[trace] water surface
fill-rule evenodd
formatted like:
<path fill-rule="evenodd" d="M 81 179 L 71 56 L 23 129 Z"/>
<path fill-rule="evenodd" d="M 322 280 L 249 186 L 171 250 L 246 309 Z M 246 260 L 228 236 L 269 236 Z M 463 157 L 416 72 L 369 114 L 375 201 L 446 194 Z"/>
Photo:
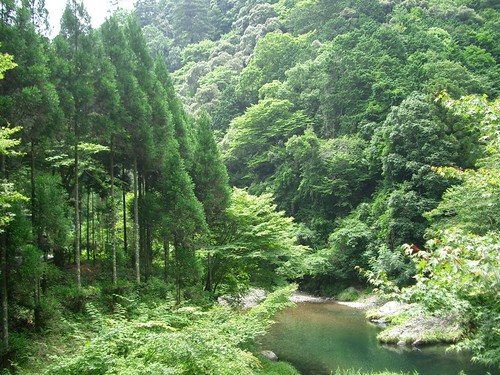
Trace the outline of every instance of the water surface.
<path fill-rule="evenodd" d="M 410 372 L 417 371 L 421 375 L 455 375 L 462 371 L 469 375 L 478 375 L 483 374 L 500 375 L 500 372 L 493 368 L 487 368 L 470 363 L 470 356 L 463 353 L 446 352 L 443 346 L 424 347 L 419 350 L 405 347 L 381 346 L 376 339 L 379 328 L 365 319 L 364 311 L 359 310 L 335 303 L 299 303 L 297 307 L 285 310 L 276 317 L 277 322 L 261 341 L 262 348 L 274 351 L 280 359 L 291 363 L 304 375 L 318 375 L 334 373 L 337 368 L 344 369 L 353 368 L 368 371 L 381 371 L 385 370 Z"/>

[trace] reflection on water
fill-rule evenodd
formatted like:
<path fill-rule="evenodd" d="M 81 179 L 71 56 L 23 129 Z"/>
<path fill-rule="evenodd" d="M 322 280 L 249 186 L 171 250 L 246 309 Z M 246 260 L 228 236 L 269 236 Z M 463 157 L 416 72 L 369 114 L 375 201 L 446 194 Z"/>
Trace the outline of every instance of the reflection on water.
<path fill-rule="evenodd" d="M 364 312 L 334 303 L 299 303 L 296 308 L 285 310 L 276 316 L 277 323 L 272 327 L 271 332 L 261 340 L 261 347 L 275 352 L 281 360 L 290 362 L 304 375 L 317 375 L 335 373 L 336 369 L 354 368 L 369 371 L 381 371 L 385 370 L 410 372 L 417 371 L 421 375 L 455 375 L 462 371 L 470 375 L 485 374 L 489 371 L 492 375 L 500 375 L 497 370 L 471 364 L 466 354 L 446 353 L 444 348 L 438 346 L 421 348 L 421 350 L 389 346 L 384 347 L 377 342 L 376 337 L 379 328 L 365 319 Z"/>

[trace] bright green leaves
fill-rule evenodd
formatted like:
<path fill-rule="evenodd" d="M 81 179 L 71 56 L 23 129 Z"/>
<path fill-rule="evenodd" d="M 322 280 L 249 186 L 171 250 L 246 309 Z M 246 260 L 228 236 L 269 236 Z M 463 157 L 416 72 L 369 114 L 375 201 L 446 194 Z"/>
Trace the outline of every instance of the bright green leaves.
<path fill-rule="evenodd" d="M 494 230 L 483 236 L 476 236 L 456 229 L 440 231 L 437 237 L 427 242 L 427 250 L 418 252 L 413 258 L 418 267 L 419 273 L 415 276 L 416 285 L 402 290 L 402 298 L 412 302 L 419 302 L 432 312 L 441 311 L 458 313 L 467 325 L 476 327 L 465 341 L 457 345 L 456 348 L 472 350 L 475 359 L 483 363 L 493 365 L 498 363 L 500 323 L 498 319 L 498 311 L 500 284 L 500 251 L 499 232 Z"/>
<path fill-rule="evenodd" d="M 483 235 L 492 230 L 496 229 L 500 223 L 500 219 L 498 213 L 500 209 L 500 186 L 499 157 L 500 143 L 498 135 L 500 113 L 499 100 L 489 102 L 485 97 L 466 97 L 455 101 L 443 92 L 440 98 L 444 106 L 462 118 L 470 128 L 477 129 L 481 135 L 481 140 L 485 149 L 485 157 L 477 162 L 479 168 L 475 169 L 461 170 L 450 168 L 437 168 L 436 172 L 440 175 L 456 178 L 460 180 L 462 184 L 451 187 L 444 194 L 442 200 L 436 209 L 428 213 L 427 217 L 433 222 L 433 228 L 449 228 L 456 227 L 476 234 Z"/>
<path fill-rule="evenodd" d="M 0 57 L 0 80 L 4 78 L 4 73 L 9 70 L 14 68 L 18 65 L 14 62 L 12 55 L 6 54 L 1 54 Z"/>
<path fill-rule="evenodd" d="M 229 171 L 233 174 L 234 180 L 237 184 L 262 181 L 273 173 L 274 169 L 273 160 L 274 148 L 280 148 L 287 139 L 296 134 L 300 134 L 311 122 L 302 111 L 294 112 L 294 107 L 292 103 L 286 100 L 264 99 L 247 110 L 245 114 L 233 120 L 223 145 L 226 149 L 225 156 Z"/>
<path fill-rule="evenodd" d="M 237 90 L 238 95 L 246 102 L 251 104 L 257 101 L 259 89 L 265 84 L 275 80 L 283 81 L 285 78 L 285 72 L 299 62 L 311 54 L 311 35 L 307 34 L 299 37 L 295 37 L 290 34 L 276 33 L 268 33 L 265 37 L 259 40 L 255 48 L 253 57 L 249 64 L 241 73 Z"/>
<path fill-rule="evenodd" d="M 289 299 L 296 287 L 292 285 L 277 290 L 269 295 L 261 304 L 241 314 L 224 307 L 218 306 L 206 311 L 190 306 L 173 308 L 171 303 L 165 302 L 155 307 L 140 307 L 139 316 L 131 319 L 126 319 L 118 314 L 103 324 L 104 317 L 94 308 L 89 309 L 99 328 L 97 336 L 81 351 L 72 357 L 64 358 L 47 370 L 46 374 L 94 374 L 115 373 L 138 374 L 183 374 L 192 375 L 199 374 L 228 375 L 239 374 L 252 375 L 261 364 L 248 347 L 251 341 L 264 334 L 269 327 L 273 316 L 282 309 L 292 305 Z"/>
<path fill-rule="evenodd" d="M 214 250 L 215 273 L 213 278 L 230 290 L 239 289 L 246 289 L 250 284 L 268 287 L 276 284 L 285 279 L 292 279 L 300 276 L 304 273 L 300 260 L 307 248 L 297 244 L 296 234 L 298 229 L 292 218 L 285 216 L 284 212 L 278 211 L 270 193 L 259 196 L 251 195 L 245 190 L 234 188 L 231 198 L 231 204 L 228 209 L 228 217 L 225 227 L 221 229 L 221 238 L 225 239 Z"/>
<path fill-rule="evenodd" d="M 12 128 L 0 127 L 0 155 L 15 155 L 18 151 L 11 149 L 17 146 L 21 143 L 21 139 L 12 139 L 11 136 L 15 134 L 21 130 L 21 127 L 16 127 Z"/>
<path fill-rule="evenodd" d="M 500 327 L 498 317 L 500 282 L 500 248 L 498 228 L 499 224 L 500 194 L 500 182 L 498 158 L 498 152 L 493 151 L 477 163 L 483 168 L 465 170 L 449 167 L 434 167 L 432 173 L 445 178 L 454 178 L 461 183 L 447 189 L 436 208 L 423 215 L 431 220 L 432 226 L 427 232 L 428 240 L 422 250 L 410 245 L 403 245 L 416 269 L 415 284 L 398 290 L 399 297 L 409 302 L 418 302 L 434 314 L 453 313 L 460 316 L 465 327 L 470 328 L 466 338 L 455 347 L 460 350 L 465 349 L 473 351 L 474 359 L 489 365 L 498 365 L 499 341 Z M 480 129 L 488 149 L 498 151 L 498 101 L 489 102 L 483 97 L 466 97 L 459 100 L 451 99 L 444 91 L 439 98 L 446 109 L 460 118 L 468 127 Z M 387 272 L 375 272 L 368 275 L 371 282 L 381 288 L 394 289 L 394 284 L 387 281 Z"/>

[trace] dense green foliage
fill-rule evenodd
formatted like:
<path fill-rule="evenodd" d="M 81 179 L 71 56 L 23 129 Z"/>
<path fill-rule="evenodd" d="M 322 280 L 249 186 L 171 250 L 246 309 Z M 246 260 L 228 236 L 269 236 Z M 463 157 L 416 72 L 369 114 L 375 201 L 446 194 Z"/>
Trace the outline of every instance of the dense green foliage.
<path fill-rule="evenodd" d="M 437 168 L 436 173 L 444 175 L 451 175 L 461 180 L 463 184 L 452 186 L 446 191 L 437 207 L 425 215 L 433 222 L 426 235 L 431 238 L 426 243 L 426 250 L 415 251 L 410 245 L 405 245 L 405 252 L 410 255 L 416 269 L 415 284 L 404 288 L 399 288 L 389 281 L 386 273 L 369 271 L 368 276 L 373 284 L 407 302 L 417 302 L 434 314 L 454 314 L 464 320 L 464 326 L 472 330 L 467 338 L 455 346 L 456 349 L 472 349 L 475 360 L 492 365 L 498 364 L 498 358 L 500 351 L 499 291 L 500 287 L 500 250 L 498 226 L 498 214 L 500 207 L 500 179 L 498 157 L 500 150 L 498 139 L 498 117 L 500 113 L 499 100 L 490 103 L 484 98 L 466 97 L 456 101 L 444 94 L 441 99 L 447 107 L 468 122 L 470 126 L 479 126 L 486 147 L 484 158 L 477 161 L 478 169 L 460 170 L 453 168 Z"/>
<path fill-rule="evenodd" d="M 296 225 L 277 210 L 270 195 L 253 196 L 241 190 L 231 191 L 228 175 L 212 131 L 212 119 L 206 112 L 194 117 L 185 112 L 164 61 L 160 56 L 153 60 L 136 17 L 117 14 L 107 19 L 98 30 L 91 29 L 89 16 L 82 2 L 70 0 L 61 17 L 61 32 L 51 41 L 42 35 L 47 15 L 42 3 L 1 1 L 0 40 L 3 44 L 0 59 L 0 137 L 1 219 L 0 223 L 2 332 L 2 367 L 10 368 L 28 358 L 31 351 L 27 340 L 48 337 L 63 338 L 67 331 L 54 328 L 85 313 L 101 321 L 103 330 L 93 331 L 94 343 L 79 359 L 63 359 L 49 371 L 99 373 L 127 368 L 135 361 L 130 355 L 124 363 L 112 346 L 123 347 L 135 343 L 142 359 L 144 351 L 157 350 L 160 342 L 168 343 L 173 337 L 150 337 L 138 327 L 150 323 L 134 321 L 140 314 L 155 314 L 152 306 L 144 307 L 133 316 L 122 317 L 124 293 L 151 287 L 159 294 L 155 298 L 173 298 L 177 307 L 189 299 L 213 305 L 220 292 L 243 293 L 253 285 L 262 285 L 271 290 L 302 274 L 298 259 L 306 247 L 296 245 Z M 187 352 L 176 358 L 164 357 L 162 364 L 146 362 L 136 371 L 149 372 L 155 366 L 191 373 L 251 373 L 250 367 L 258 367 L 259 360 L 241 347 L 263 332 L 276 308 L 264 305 L 245 315 L 247 320 L 241 321 L 236 313 L 222 309 L 199 313 L 210 317 L 179 336 L 177 346 L 188 348 L 200 337 L 211 336 L 212 352 L 200 343 L 200 352 L 189 359 Z M 181 43 L 193 43 L 192 35 L 204 25 L 201 18 L 187 28 L 183 20 L 192 20 L 193 13 L 208 15 L 201 2 L 186 2 L 176 4 L 176 34 Z M 171 316 L 187 320 L 175 306 L 165 305 Z M 216 323 L 227 320 L 232 326 L 230 333 Z M 117 341 L 108 346 L 111 335 Z M 232 331 L 242 333 L 239 340 Z M 116 320 L 117 325 L 103 323 Z M 99 303 L 99 314 L 93 306 Z"/>
<path fill-rule="evenodd" d="M 165 373 L 178 374 L 254 374 L 253 369 L 259 369 L 259 360 L 249 351 L 253 339 L 264 332 L 276 311 L 291 304 L 289 298 L 294 288 L 290 286 L 271 293 L 263 303 L 240 315 L 228 308 L 219 306 L 208 310 L 190 306 L 176 308 L 173 301 L 164 302 L 154 307 L 138 306 L 131 310 L 119 304 L 113 317 L 105 317 L 91 305 L 87 307 L 92 318 L 96 336 L 84 349 L 73 357 L 66 359 L 47 369 L 46 374 L 99 374 L 112 373 L 145 374 Z"/>
<path fill-rule="evenodd" d="M 165 34 L 171 46 L 179 48 L 179 62 L 170 65 L 180 95 L 191 114 L 204 109 L 212 114 L 231 183 L 253 194 L 272 193 L 279 208 L 295 218 L 300 225 L 299 240 L 315 249 L 303 255 L 303 267 L 308 272 L 302 284 L 314 291 L 336 294 L 351 284 L 363 285 L 365 280 L 354 268 L 361 267 L 400 288 L 416 282 L 414 275 L 430 273 L 400 249 L 406 243 L 429 253 L 439 252 L 426 240 L 458 232 L 462 236 L 491 236 L 490 230 L 498 227 L 497 149 L 491 148 L 498 131 L 498 110 L 496 102 L 499 88 L 498 9 L 492 2 L 443 0 L 421 1 L 324 1 L 320 0 L 256 1 L 247 2 L 211 2 L 208 20 L 212 27 L 205 40 L 185 45 L 172 34 Z M 483 308 L 491 315 L 498 287 L 494 283 L 491 297 L 467 310 L 470 317 Z M 484 345 L 490 348 L 498 339 L 493 332 Z M 148 26 L 162 29 L 158 18 L 152 18 Z M 470 321 L 471 334 L 480 329 L 477 321 Z M 492 250 L 491 267 L 498 261 L 497 254 Z M 433 287 L 453 282 L 444 278 Z M 481 271 L 477 277 L 486 283 L 488 279 Z M 462 297 L 448 298 L 447 307 L 453 308 L 453 299 Z M 220 10 L 225 10 L 224 23 L 218 15 Z M 491 354 L 479 358 L 491 363 Z M 467 97 L 464 101 L 454 102 L 451 98 Z M 159 40 L 146 37 L 152 46 Z M 476 257 L 462 253 L 458 258 Z"/>
<path fill-rule="evenodd" d="M 420 303 L 431 313 L 461 313 L 467 334 L 457 348 L 472 349 L 477 361 L 499 365 L 499 176 L 499 9 L 494 1 L 454 0 L 216 0 L 137 0 L 134 12 L 117 11 L 95 31 L 81 1 L 68 0 L 61 22 L 61 32 L 51 41 L 45 35 L 48 20 L 43 1 L 0 1 L 0 249 L 3 365 L 25 359 L 27 339 L 64 336 L 55 326 L 91 316 L 98 327 L 85 338 L 94 338 L 85 348 L 58 359 L 49 372 L 104 373 L 132 367 L 136 373 L 252 373 L 260 362 L 250 351 L 252 339 L 264 331 L 273 308 L 267 305 L 242 315 L 211 305 L 222 294 L 240 295 L 254 285 L 270 290 L 294 280 L 314 293 L 337 294 L 349 286 L 364 287 L 367 280 L 406 301 Z M 131 308 L 137 299 L 127 294 L 145 289 L 160 298 Z M 191 307 L 187 301 L 206 304 L 205 308 Z"/>

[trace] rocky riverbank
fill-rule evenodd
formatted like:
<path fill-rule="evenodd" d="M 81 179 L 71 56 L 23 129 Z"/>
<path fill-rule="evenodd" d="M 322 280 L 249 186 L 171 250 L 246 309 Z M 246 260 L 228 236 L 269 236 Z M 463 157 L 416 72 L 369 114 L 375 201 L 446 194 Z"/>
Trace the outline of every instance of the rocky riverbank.
<path fill-rule="evenodd" d="M 446 343 L 453 343 L 459 340 L 464 333 L 459 320 L 459 316 L 449 315 L 434 316 L 425 311 L 418 304 L 402 304 L 395 301 L 391 301 L 378 308 L 367 311 L 367 318 L 374 323 L 383 325 L 386 328 L 378 334 L 377 338 L 380 342 L 390 344 L 396 344 L 401 346 L 410 345 L 417 346 L 429 344 Z"/>

